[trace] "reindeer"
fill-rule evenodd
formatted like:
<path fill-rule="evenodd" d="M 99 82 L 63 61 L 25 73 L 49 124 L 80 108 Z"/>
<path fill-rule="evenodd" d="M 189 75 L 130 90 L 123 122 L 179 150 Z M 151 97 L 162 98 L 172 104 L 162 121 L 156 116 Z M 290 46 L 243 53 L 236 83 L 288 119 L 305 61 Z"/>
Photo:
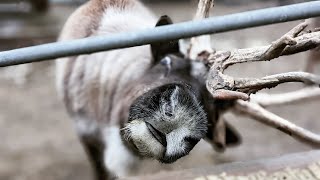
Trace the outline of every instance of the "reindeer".
<path fill-rule="evenodd" d="M 136 174 L 137 170 L 143 168 L 144 161 L 155 160 L 160 164 L 167 164 L 176 162 L 180 158 L 186 156 L 202 138 L 206 138 L 218 151 L 227 146 L 237 144 L 240 140 L 237 133 L 230 125 L 226 124 L 224 140 L 222 144 L 215 140 L 218 115 L 223 109 L 217 108 L 216 104 L 221 102 L 214 101 L 206 89 L 204 77 L 193 75 L 194 64 L 184 56 L 180 51 L 178 40 L 135 47 L 57 59 L 57 88 L 69 114 L 74 121 L 80 139 L 94 169 L 96 179 L 109 179 Z M 107 35 L 111 36 L 116 33 L 133 31 L 156 26 L 167 25 L 173 23 L 168 16 L 162 16 L 158 21 L 152 13 L 142 4 L 136 0 L 91 0 L 75 11 L 67 21 L 61 33 L 59 41 L 63 41 L 92 36 Z"/>

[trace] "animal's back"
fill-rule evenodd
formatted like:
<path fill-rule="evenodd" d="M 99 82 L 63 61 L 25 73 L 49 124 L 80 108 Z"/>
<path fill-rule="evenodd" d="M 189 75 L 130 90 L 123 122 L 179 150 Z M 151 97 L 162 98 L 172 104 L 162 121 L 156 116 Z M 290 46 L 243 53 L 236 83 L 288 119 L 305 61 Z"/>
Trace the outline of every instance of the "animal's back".
<path fill-rule="evenodd" d="M 59 93 L 63 99 L 70 114 L 78 116 L 80 114 L 94 120 L 110 124 L 118 124 L 117 113 L 112 111 L 122 96 L 121 91 L 126 88 L 127 84 L 141 77 L 150 66 L 152 62 L 151 54 L 149 45 L 137 47 L 110 51 L 72 57 L 57 60 L 57 85 Z M 92 36 L 107 35 L 111 36 L 116 33 L 126 32 L 153 27 L 156 21 L 152 14 L 139 2 L 135 0 L 91 0 L 76 11 L 68 20 L 62 32 L 59 40 L 61 41 L 82 38 Z"/>

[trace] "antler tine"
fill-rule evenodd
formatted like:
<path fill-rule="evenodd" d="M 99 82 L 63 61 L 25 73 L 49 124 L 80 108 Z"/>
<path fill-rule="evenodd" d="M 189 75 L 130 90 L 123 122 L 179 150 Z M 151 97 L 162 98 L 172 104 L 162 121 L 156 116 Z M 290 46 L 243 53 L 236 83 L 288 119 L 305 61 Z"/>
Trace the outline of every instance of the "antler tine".
<path fill-rule="evenodd" d="M 274 105 L 281 105 L 294 103 L 299 102 L 303 102 L 309 100 L 320 100 L 320 88 L 316 87 L 308 87 L 295 91 L 286 93 L 274 94 L 258 93 L 260 94 L 252 94 L 250 97 L 250 101 L 254 102 L 258 104 L 263 107 L 266 107 Z"/>
<path fill-rule="evenodd" d="M 248 116 L 262 123 L 277 129 L 291 136 L 300 141 L 313 147 L 320 147 L 320 135 L 316 134 L 296 125 L 285 119 L 274 114 L 255 103 L 241 100 L 237 100 L 234 108 L 235 112 L 243 114 Z"/>
<path fill-rule="evenodd" d="M 187 54 L 188 52 L 188 57 L 192 60 L 201 60 L 203 61 L 207 59 L 214 51 L 211 46 L 211 40 L 210 35 L 203 35 L 205 36 L 200 36 L 191 38 L 189 48 Z M 210 10 L 214 5 L 214 0 L 199 0 L 198 7 L 194 20 L 200 20 L 209 17 Z"/>

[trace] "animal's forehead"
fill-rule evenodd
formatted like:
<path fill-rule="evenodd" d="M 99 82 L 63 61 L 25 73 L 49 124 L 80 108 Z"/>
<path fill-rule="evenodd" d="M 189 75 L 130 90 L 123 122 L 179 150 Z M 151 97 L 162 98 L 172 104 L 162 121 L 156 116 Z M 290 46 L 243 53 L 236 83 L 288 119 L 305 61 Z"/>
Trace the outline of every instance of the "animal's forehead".
<path fill-rule="evenodd" d="M 162 112 L 158 111 L 154 113 L 156 114 L 148 120 L 149 122 L 158 128 L 164 129 L 167 131 L 172 131 L 173 129 L 184 128 L 194 128 L 198 122 L 201 122 L 201 117 L 199 117 L 192 115 L 196 112 L 192 112 L 191 108 L 189 111 L 179 109 L 175 109 L 174 113 L 173 111 L 173 116 L 167 116 Z"/>

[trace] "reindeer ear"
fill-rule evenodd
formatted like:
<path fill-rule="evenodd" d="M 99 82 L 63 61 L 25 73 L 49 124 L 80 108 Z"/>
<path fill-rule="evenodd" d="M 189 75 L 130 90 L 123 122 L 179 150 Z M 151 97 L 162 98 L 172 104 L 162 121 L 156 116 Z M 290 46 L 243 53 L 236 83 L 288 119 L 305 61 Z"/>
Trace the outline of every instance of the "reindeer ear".
<path fill-rule="evenodd" d="M 156 24 L 156 27 L 159 26 L 167 25 L 172 24 L 173 24 L 173 23 L 172 19 L 168 16 L 166 15 L 162 15 L 164 16 L 161 16 Z"/>
<path fill-rule="evenodd" d="M 180 53 L 178 40 L 174 40 L 176 41 L 165 41 L 151 44 L 151 49 L 153 57 L 156 63 L 160 62 L 160 60 L 164 57 L 169 54 L 178 54 Z M 165 15 L 166 16 L 161 16 L 156 25 L 156 27 L 159 26 L 167 25 L 172 24 L 172 21 L 170 17 Z"/>

